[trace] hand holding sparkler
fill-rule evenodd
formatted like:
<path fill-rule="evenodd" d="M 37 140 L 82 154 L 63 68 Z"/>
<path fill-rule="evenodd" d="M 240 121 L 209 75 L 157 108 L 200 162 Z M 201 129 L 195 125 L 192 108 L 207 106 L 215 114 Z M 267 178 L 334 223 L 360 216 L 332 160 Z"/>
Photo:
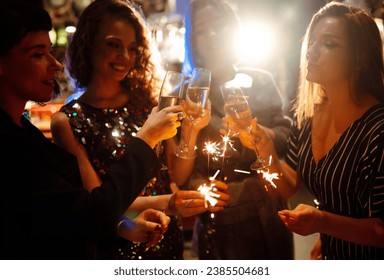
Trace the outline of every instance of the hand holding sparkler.
<path fill-rule="evenodd" d="M 208 208 L 212 212 L 216 212 L 222 210 L 228 203 L 230 196 L 227 192 L 228 188 L 226 184 L 220 181 L 216 181 L 211 185 L 209 182 L 209 192 L 202 191 L 201 188 L 196 191 L 192 190 L 181 190 L 174 193 L 169 201 L 168 211 L 172 213 L 181 217 L 187 217 L 196 215 L 205 212 Z M 213 203 L 211 204 L 207 205 L 209 199 Z M 215 203 L 210 199 L 211 197 L 215 199 Z"/>
<path fill-rule="evenodd" d="M 200 193 L 204 195 L 204 206 L 206 211 L 209 207 L 209 212 L 216 212 L 223 209 L 223 207 L 227 205 L 231 197 L 228 191 L 228 185 L 223 182 L 212 179 L 210 182 L 201 184 L 197 189 Z"/>
<path fill-rule="evenodd" d="M 167 231 L 170 218 L 165 214 L 161 211 L 156 210 L 152 209 L 147 209 L 143 211 L 132 221 L 127 218 L 121 221 L 118 225 L 118 234 L 122 237 L 128 240 L 138 242 L 147 242 L 147 246 L 154 246 L 163 238 L 163 234 Z"/>

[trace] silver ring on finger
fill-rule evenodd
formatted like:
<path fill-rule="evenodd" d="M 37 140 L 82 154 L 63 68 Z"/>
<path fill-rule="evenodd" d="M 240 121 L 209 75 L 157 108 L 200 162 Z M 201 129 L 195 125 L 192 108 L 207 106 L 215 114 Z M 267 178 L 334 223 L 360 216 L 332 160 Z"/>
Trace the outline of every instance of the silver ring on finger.
<path fill-rule="evenodd" d="M 181 112 L 177 114 L 177 119 L 180 121 L 184 120 L 183 119 L 183 113 Z"/>
<path fill-rule="evenodd" d="M 184 205 L 186 209 L 189 205 L 193 200 L 194 199 L 192 199 L 190 200 L 186 200 Z"/>

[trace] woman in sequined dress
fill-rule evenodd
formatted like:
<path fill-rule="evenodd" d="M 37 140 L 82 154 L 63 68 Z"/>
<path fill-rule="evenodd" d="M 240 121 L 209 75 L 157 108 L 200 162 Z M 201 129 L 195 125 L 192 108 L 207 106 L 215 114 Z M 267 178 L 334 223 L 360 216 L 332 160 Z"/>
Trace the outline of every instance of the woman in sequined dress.
<path fill-rule="evenodd" d="M 124 153 L 131 140 L 141 127 L 156 103 L 155 97 L 159 92 L 157 68 L 144 22 L 137 8 L 128 2 L 119 0 L 98 0 L 89 5 L 83 12 L 69 48 L 70 72 L 80 86 L 86 89 L 80 99 L 69 102 L 52 120 L 53 140 L 77 156 L 84 184 L 90 190 L 103 180 L 112 163 L 116 162 Z M 109 240 L 98 240 L 93 258 L 104 259 L 183 259 L 182 231 L 179 216 L 188 216 L 205 212 L 204 197 L 197 191 L 177 191 L 172 195 L 170 175 L 176 184 L 184 184 L 193 166 L 193 160 L 185 160 L 173 156 L 172 148 L 177 144 L 172 141 L 167 141 L 165 150 L 168 171 L 160 173 L 144 189 L 141 196 L 132 205 L 126 215 L 133 215 L 137 211 L 150 207 L 165 211 L 173 216 L 167 232 L 161 242 L 149 247 L 145 244 L 131 242 L 119 239 Z M 190 144 L 193 145 L 199 130 L 209 122 L 209 113 L 206 117 L 193 131 Z M 221 198 L 218 203 L 211 211 L 217 211 L 222 209 L 229 197 L 226 193 L 221 193 Z M 218 182 L 218 187 L 225 191 L 227 185 Z M 175 110 L 173 106 L 161 110 L 165 112 Z"/>
<path fill-rule="evenodd" d="M 0 175 L 1 179 L 0 212 L 1 235 L 0 242 L 0 259 L 12 260 L 21 259 L 51 260 L 60 259 L 74 260 L 86 258 L 86 241 L 97 236 L 119 236 L 137 241 L 148 241 L 152 238 L 161 237 L 162 230 L 166 229 L 170 218 L 160 211 L 149 209 L 144 211 L 133 222 L 123 217 L 124 210 L 135 200 L 137 195 L 149 180 L 154 176 L 161 166 L 152 149 L 158 141 L 174 136 L 177 132 L 177 126 L 173 124 L 172 118 L 159 112 L 151 114 L 120 161 L 110 168 L 107 179 L 90 193 L 83 188 L 79 168 L 75 157 L 51 142 L 30 121 L 24 112 L 27 101 L 42 103 L 48 102 L 58 93 L 55 81 L 57 72 L 62 71 L 62 66 L 51 53 L 51 44 L 49 32 L 52 28 L 52 22 L 47 11 L 40 5 L 31 1 L 1 0 L 0 5 L 0 26 L 8 27 L 0 30 L 0 125 L 1 144 L 5 147 L 0 151 Z M 140 166 L 140 177 L 136 166 Z"/>

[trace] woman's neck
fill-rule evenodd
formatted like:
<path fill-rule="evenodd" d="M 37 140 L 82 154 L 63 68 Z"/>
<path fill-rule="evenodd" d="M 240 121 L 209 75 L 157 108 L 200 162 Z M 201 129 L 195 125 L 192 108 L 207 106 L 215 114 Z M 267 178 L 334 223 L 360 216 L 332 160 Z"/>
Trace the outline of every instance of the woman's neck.
<path fill-rule="evenodd" d="M 352 123 L 364 115 L 365 112 L 373 106 L 379 103 L 371 94 L 360 95 L 364 97 L 358 103 L 353 99 L 349 90 L 343 90 L 339 88 L 338 90 L 327 90 L 327 100 L 325 104 L 328 108 L 328 111 L 332 118 L 335 125 L 336 131 L 341 133 L 347 129 Z"/>
<path fill-rule="evenodd" d="M 20 122 L 21 115 L 22 115 L 25 109 L 26 103 L 28 101 L 18 98 L 18 94 L 7 94 L 1 90 L 2 94 L 1 96 L 0 94 L 0 106 L 2 110 L 8 114 L 11 118 L 13 122 L 19 126 L 22 126 Z"/>
<path fill-rule="evenodd" d="M 120 107 L 124 105 L 128 102 L 129 98 L 128 93 L 121 87 L 120 83 L 102 83 L 94 82 L 89 84 L 83 95 L 78 99 L 83 102 L 98 108 L 115 108 Z"/>

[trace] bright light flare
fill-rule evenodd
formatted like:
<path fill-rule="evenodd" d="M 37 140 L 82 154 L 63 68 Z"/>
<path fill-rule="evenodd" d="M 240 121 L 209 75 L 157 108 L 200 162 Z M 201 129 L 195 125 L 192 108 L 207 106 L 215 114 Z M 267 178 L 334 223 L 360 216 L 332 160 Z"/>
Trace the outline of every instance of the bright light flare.
<path fill-rule="evenodd" d="M 205 142 L 203 152 L 204 153 L 208 155 L 208 161 L 210 156 L 212 160 L 217 161 L 219 156 L 221 155 L 220 146 L 219 148 L 219 143 L 215 142 L 207 141 L 209 142 Z"/>
<path fill-rule="evenodd" d="M 244 23 L 242 32 L 238 36 L 236 43 L 236 50 L 238 54 L 239 54 L 243 61 L 252 62 L 264 62 L 270 58 L 274 54 L 276 49 L 277 39 L 276 31 L 270 23 L 256 22 L 251 22 L 247 23 Z"/>
<path fill-rule="evenodd" d="M 217 188 L 215 188 L 215 184 L 210 182 L 208 186 L 205 182 L 204 184 L 200 185 L 197 190 L 202 194 L 204 195 L 205 208 L 211 207 L 215 206 L 218 202 L 217 198 L 221 196 L 213 191 L 217 191 Z"/>
<path fill-rule="evenodd" d="M 277 187 L 273 181 L 275 179 L 279 179 L 279 177 L 278 173 L 269 173 L 269 170 L 258 170 L 257 172 L 262 174 L 264 179 L 270 183 L 274 188 L 278 188 Z"/>

